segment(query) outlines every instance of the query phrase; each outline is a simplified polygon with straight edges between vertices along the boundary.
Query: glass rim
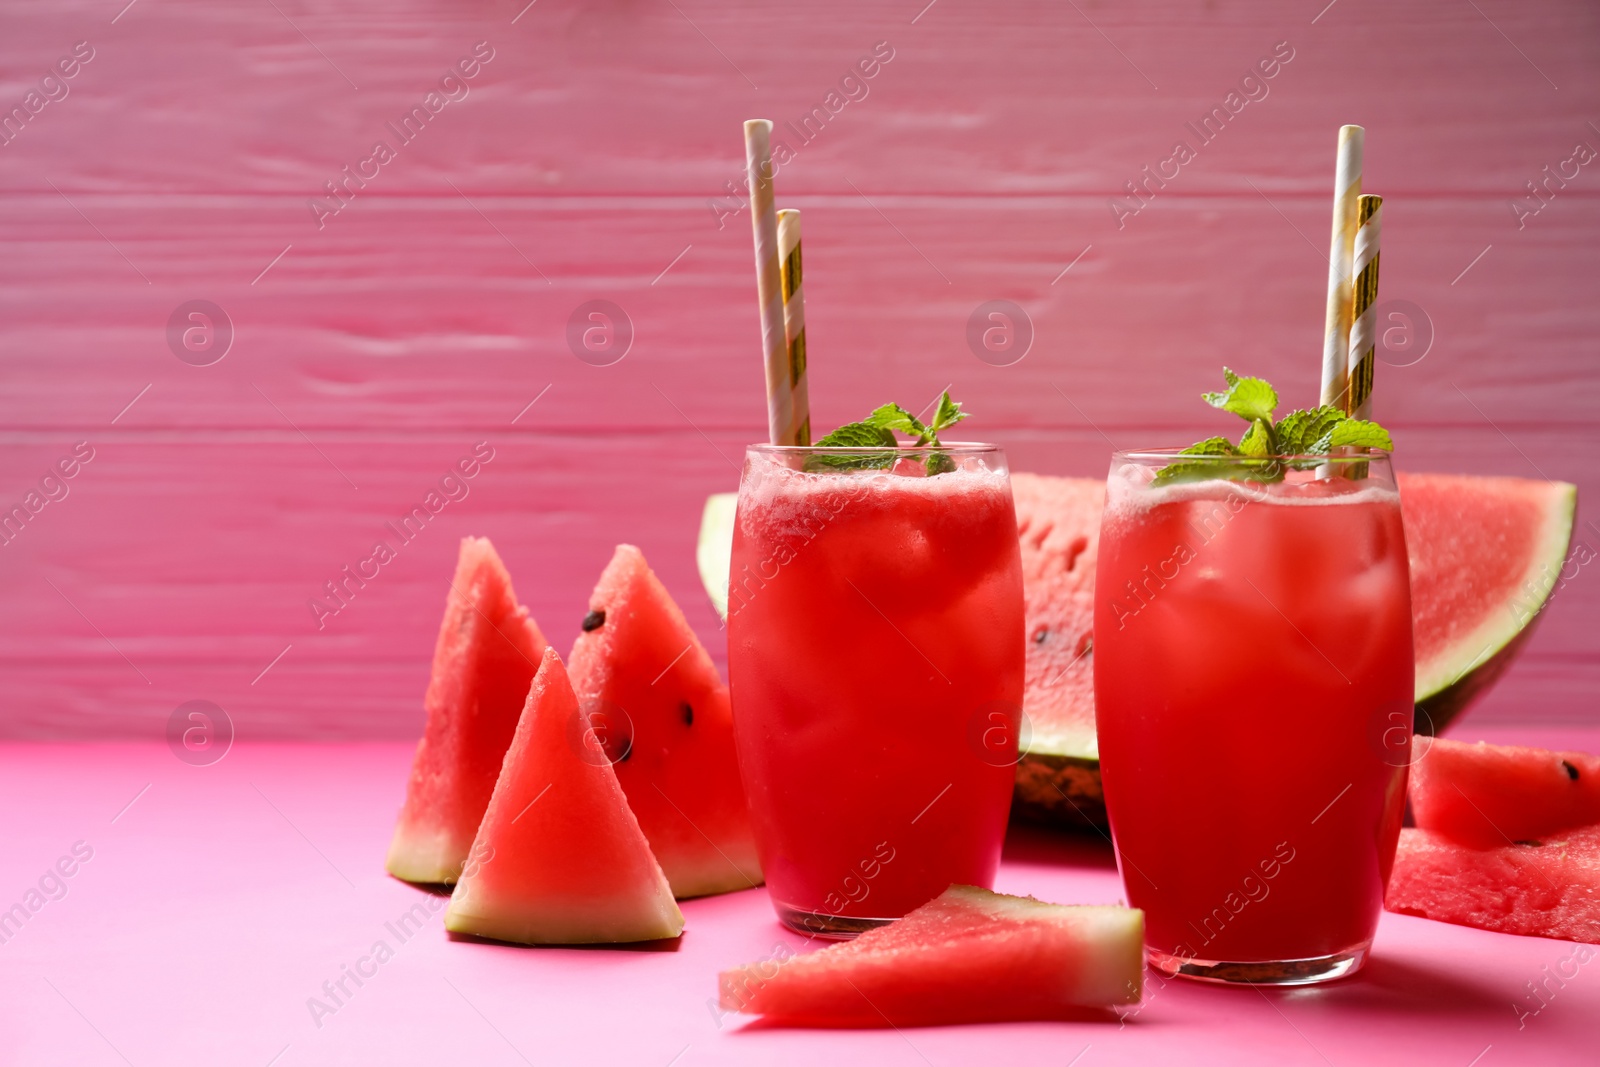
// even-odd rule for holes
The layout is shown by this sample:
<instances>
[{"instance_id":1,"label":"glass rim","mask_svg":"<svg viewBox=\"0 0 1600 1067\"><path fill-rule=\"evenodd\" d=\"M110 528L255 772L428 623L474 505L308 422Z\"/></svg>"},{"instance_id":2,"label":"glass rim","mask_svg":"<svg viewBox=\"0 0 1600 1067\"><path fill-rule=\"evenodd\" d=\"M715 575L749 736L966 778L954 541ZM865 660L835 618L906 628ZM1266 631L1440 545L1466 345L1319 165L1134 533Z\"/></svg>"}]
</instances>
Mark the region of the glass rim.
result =
<instances>
[{"instance_id":1,"label":"glass rim","mask_svg":"<svg viewBox=\"0 0 1600 1067\"><path fill-rule=\"evenodd\" d=\"M992 443L964 441L952 441L934 445L914 445L910 444L854 446L786 445L776 445L768 443L755 443L746 445L746 452L776 455L800 455L818 453L845 455L874 455L892 451L900 454L913 455L934 452L958 455L982 455L1003 452L1002 446Z\"/></svg>"},{"instance_id":2,"label":"glass rim","mask_svg":"<svg viewBox=\"0 0 1600 1067\"><path fill-rule=\"evenodd\" d=\"M1231 464L1246 463L1266 463L1276 461L1303 463L1309 462L1326 463L1355 463L1392 460L1392 451L1375 448L1349 448L1336 454L1287 453L1258 456L1215 454L1210 455L1185 453L1182 449L1174 447L1113 451L1113 460L1138 463L1163 463L1182 462Z\"/></svg>"}]
</instances>

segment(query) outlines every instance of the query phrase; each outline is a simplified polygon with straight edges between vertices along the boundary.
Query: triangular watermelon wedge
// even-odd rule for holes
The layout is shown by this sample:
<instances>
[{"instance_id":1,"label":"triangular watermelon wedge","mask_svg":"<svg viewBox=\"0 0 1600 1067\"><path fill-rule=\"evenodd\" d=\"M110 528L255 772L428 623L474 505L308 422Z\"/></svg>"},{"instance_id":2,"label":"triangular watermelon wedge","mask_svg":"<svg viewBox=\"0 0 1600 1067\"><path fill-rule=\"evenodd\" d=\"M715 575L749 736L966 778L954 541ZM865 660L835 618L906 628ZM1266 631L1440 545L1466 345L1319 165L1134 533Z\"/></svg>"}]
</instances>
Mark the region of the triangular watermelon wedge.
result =
<instances>
[{"instance_id":1,"label":"triangular watermelon wedge","mask_svg":"<svg viewBox=\"0 0 1600 1067\"><path fill-rule=\"evenodd\" d=\"M1143 911L1112 905L1057 905L956 884L930 902L887 925L867 931L854 940L800 956L778 956L720 973L720 1005L724 1010L765 1016L769 1022L800 1026L871 1027L1071 1018L1087 1009L1134 1003L1141 999L1143 967Z\"/></svg>"},{"instance_id":2,"label":"triangular watermelon wedge","mask_svg":"<svg viewBox=\"0 0 1600 1067\"><path fill-rule=\"evenodd\" d=\"M590 609L571 655L571 678L583 709L594 716L595 731L602 733L630 805L677 897L684 898L758 886L762 879L735 750L728 690L678 607L635 546L619 545L591 597Z\"/></svg>"},{"instance_id":3,"label":"triangular watermelon wedge","mask_svg":"<svg viewBox=\"0 0 1600 1067\"><path fill-rule=\"evenodd\" d=\"M518 604L507 570L487 538L464 538L436 645L430 682L425 698L426 726L415 755L405 802L393 835L385 867L396 878L419 883L453 883L469 853L546 642L526 608Z\"/></svg>"},{"instance_id":4,"label":"triangular watermelon wedge","mask_svg":"<svg viewBox=\"0 0 1600 1067\"><path fill-rule=\"evenodd\" d=\"M677 937L684 920L603 750L580 724L580 711L566 671L554 650L546 649L467 863L455 888L444 923L449 931L526 944L567 944L642 941Z\"/></svg>"}]
</instances>

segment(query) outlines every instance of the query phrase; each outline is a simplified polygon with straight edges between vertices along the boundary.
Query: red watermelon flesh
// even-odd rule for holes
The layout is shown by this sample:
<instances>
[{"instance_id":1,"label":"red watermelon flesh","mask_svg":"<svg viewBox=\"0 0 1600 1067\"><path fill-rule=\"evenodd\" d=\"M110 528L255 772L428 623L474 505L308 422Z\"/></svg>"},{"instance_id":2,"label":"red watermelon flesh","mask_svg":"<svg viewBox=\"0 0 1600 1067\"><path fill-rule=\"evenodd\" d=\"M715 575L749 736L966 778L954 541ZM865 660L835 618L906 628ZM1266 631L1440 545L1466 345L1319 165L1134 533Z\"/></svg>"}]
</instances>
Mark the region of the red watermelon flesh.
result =
<instances>
[{"instance_id":1,"label":"red watermelon flesh","mask_svg":"<svg viewBox=\"0 0 1600 1067\"><path fill-rule=\"evenodd\" d=\"M1143 972L1143 912L1119 906L1064 906L957 885L896 921L820 951L781 959L774 958L722 972L719 982L722 1009L763 1016L771 1022L818 1027L872 1027L1079 1017L1085 1009L1138 1002Z\"/></svg>"},{"instance_id":2,"label":"red watermelon flesh","mask_svg":"<svg viewBox=\"0 0 1600 1067\"><path fill-rule=\"evenodd\" d=\"M526 944L564 944L641 941L676 937L683 930L683 918L603 750L578 726L580 711L564 666L553 649L546 649L466 865L455 888L444 923L449 931Z\"/></svg>"},{"instance_id":3,"label":"red watermelon flesh","mask_svg":"<svg viewBox=\"0 0 1600 1067\"><path fill-rule=\"evenodd\" d=\"M589 612L571 655L571 677L581 705L615 761L616 776L677 897L683 898L752 887L762 880L734 745L729 695L714 665L677 606L636 547L624 544L619 545L591 597Z\"/></svg>"},{"instance_id":4,"label":"red watermelon flesh","mask_svg":"<svg viewBox=\"0 0 1600 1067\"><path fill-rule=\"evenodd\" d=\"M1100 480L1051 478L1017 472L1011 476L1023 565L1027 646L1024 709L1030 720L1033 744L1048 751L1094 756L1098 753L1094 724L1092 633L1094 580L1100 517L1106 489Z\"/></svg>"},{"instance_id":5,"label":"red watermelon flesh","mask_svg":"<svg viewBox=\"0 0 1600 1067\"><path fill-rule=\"evenodd\" d=\"M1472 847L1488 848L1537 839L1600 821L1600 756L1524 747L1465 743L1444 739L1417 738L1415 760L1410 769L1409 797L1416 825Z\"/></svg>"},{"instance_id":6,"label":"red watermelon flesh","mask_svg":"<svg viewBox=\"0 0 1600 1067\"><path fill-rule=\"evenodd\" d=\"M1416 672L1415 696L1435 730L1441 729L1501 675L1532 631L1532 625L1557 584L1569 545L1575 517L1576 489L1571 484L1515 478L1403 473L1398 476L1409 559Z\"/></svg>"},{"instance_id":7,"label":"red watermelon flesh","mask_svg":"<svg viewBox=\"0 0 1600 1067\"><path fill-rule=\"evenodd\" d=\"M416 883L453 883L467 856L489 799L546 642L534 621L517 601L506 569L487 538L464 538L437 640L430 683L425 696L426 725L415 755L405 802L393 835L385 867L393 876Z\"/></svg>"},{"instance_id":8,"label":"red watermelon flesh","mask_svg":"<svg viewBox=\"0 0 1600 1067\"><path fill-rule=\"evenodd\" d=\"M1487 930L1600 944L1600 825L1592 825L1529 843L1480 850L1460 844L1438 833L1419 829L1403 829L1386 897L1386 907L1392 911Z\"/></svg>"}]
</instances>

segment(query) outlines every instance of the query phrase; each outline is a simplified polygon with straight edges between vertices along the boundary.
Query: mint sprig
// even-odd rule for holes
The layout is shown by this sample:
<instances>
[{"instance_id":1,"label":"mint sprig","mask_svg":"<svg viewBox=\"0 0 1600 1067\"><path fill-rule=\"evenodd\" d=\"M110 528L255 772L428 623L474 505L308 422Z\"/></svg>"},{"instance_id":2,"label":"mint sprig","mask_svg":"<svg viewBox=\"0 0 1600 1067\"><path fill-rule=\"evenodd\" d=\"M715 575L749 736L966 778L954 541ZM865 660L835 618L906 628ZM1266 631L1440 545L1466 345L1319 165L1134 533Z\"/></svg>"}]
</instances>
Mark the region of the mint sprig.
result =
<instances>
[{"instance_id":1,"label":"mint sprig","mask_svg":"<svg viewBox=\"0 0 1600 1067\"><path fill-rule=\"evenodd\" d=\"M926 424L905 408L895 403L885 404L876 409L864 420L843 425L816 441L814 447L874 448L881 446L887 451L834 455L819 453L808 457L806 470L887 469L899 459L897 432L913 438L913 447L940 448L939 433L969 416L947 391L942 394L932 419ZM955 463L946 452L934 451L928 454L925 466L928 476L955 470Z\"/></svg>"},{"instance_id":2,"label":"mint sprig","mask_svg":"<svg viewBox=\"0 0 1600 1067\"><path fill-rule=\"evenodd\" d=\"M1265 379L1240 376L1224 367L1226 391L1201 394L1208 404L1237 415L1250 423L1237 444L1223 436L1210 437L1184 449L1179 455L1231 457L1232 461L1177 461L1159 470L1153 483L1159 485L1206 479L1265 482L1282 482L1287 468L1304 469L1316 466L1316 461L1279 459L1284 456L1325 456L1342 447L1393 449L1392 439L1385 429L1375 422L1352 418L1338 408L1328 405L1292 411L1281 419L1274 419L1279 396Z\"/></svg>"}]
</instances>

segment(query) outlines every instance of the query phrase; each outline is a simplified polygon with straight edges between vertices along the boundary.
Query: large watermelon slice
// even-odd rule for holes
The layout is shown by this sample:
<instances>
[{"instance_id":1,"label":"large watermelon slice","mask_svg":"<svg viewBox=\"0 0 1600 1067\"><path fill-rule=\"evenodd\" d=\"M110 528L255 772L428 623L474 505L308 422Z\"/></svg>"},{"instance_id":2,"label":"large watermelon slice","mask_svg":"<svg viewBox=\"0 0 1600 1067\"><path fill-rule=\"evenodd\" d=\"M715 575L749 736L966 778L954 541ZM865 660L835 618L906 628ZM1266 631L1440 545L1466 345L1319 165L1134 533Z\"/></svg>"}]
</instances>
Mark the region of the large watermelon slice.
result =
<instances>
[{"instance_id":1,"label":"large watermelon slice","mask_svg":"<svg viewBox=\"0 0 1600 1067\"><path fill-rule=\"evenodd\" d=\"M1483 848L1539 839L1600 821L1600 756L1525 747L1465 743L1439 738L1418 738L1407 792L1417 827L1439 833L1461 844Z\"/></svg>"},{"instance_id":2,"label":"large watermelon slice","mask_svg":"<svg viewBox=\"0 0 1600 1067\"><path fill-rule=\"evenodd\" d=\"M444 923L449 931L514 942L563 944L640 941L677 937L684 921L607 758L591 732L578 728L580 711L566 672L555 650L546 649L467 862L456 885Z\"/></svg>"},{"instance_id":3,"label":"large watermelon slice","mask_svg":"<svg viewBox=\"0 0 1600 1067\"><path fill-rule=\"evenodd\" d=\"M808 954L767 960L722 972L718 982L723 1010L762 1015L772 1022L819 1027L871 1027L1066 1018L1083 1014L1084 1009L1138 1002L1141 994L1143 967L1143 912L1119 906L1062 906L961 885L954 887L891 924L867 931L854 940Z\"/></svg>"},{"instance_id":4,"label":"large watermelon slice","mask_svg":"<svg viewBox=\"0 0 1600 1067\"><path fill-rule=\"evenodd\" d=\"M452 883L465 862L494 785L546 642L525 608L518 604L507 571L487 538L465 538L461 547L436 645L430 682L425 697L426 725L415 755L404 804L387 855L386 869L397 878L422 883Z\"/></svg>"},{"instance_id":5,"label":"large watermelon slice","mask_svg":"<svg viewBox=\"0 0 1600 1067\"><path fill-rule=\"evenodd\" d=\"M1417 722L1424 731L1441 731L1504 673L1527 640L1558 579L1568 549L1575 515L1576 489L1570 484L1512 478L1399 473L1411 576L1417 668L1415 697L1423 712ZM1098 479L1073 479L1013 472L1012 481L1021 541L1028 642L1024 706L1028 719L1018 771L1015 812L1056 822L1104 826L1092 692L1091 598L1103 485ZM704 510L700 537L702 577L715 604L725 602L735 494L719 494Z\"/></svg>"},{"instance_id":6,"label":"large watermelon slice","mask_svg":"<svg viewBox=\"0 0 1600 1067\"><path fill-rule=\"evenodd\" d=\"M1421 729L1441 730L1504 673L1529 637L1562 571L1575 521L1576 489L1572 484L1501 477L1401 473L1399 479L1411 577L1416 678L1415 698L1422 711L1417 720Z\"/></svg>"},{"instance_id":7,"label":"large watermelon slice","mask_svg":"<svg viewBox=\"0 0 1600 1067\"><path fill-rule=\"evenodd\" d=\"M571 678L583 709L603 717L596 722L612 735L605 739L630 805L676 895L681 898L747 888L762 881L735 750L728 690L681 612L636 546L619 545L592 595L589 612L571 655Z\"/></svg>"},{"instance_id":8,"label":"large watermelon slice","mask_svg":"<svg viewBox=\"0 0 1600 1067\"><path fill-rule=\"evenodd\" d=\"M1514 934L1566 939L1600 944L1600 825L1592 825L1538 841L1479 850L1424 829L1403 829L1386 896L1388 910L1451 923Z\"/></svg>"},{"instance_id":9,"label":"large watermelon slice","mask_svg":"<svg viewBox=\"0 0 1600 1067\"><path fill-rule=\"evenodd\" d=\"M1093 591L1101 513L1106 489L1102 480L1048 477L1018 472L1011 475L1021 546L1027 639L1024 708L1027 721L1015 790L1015 810L1024 816L1071 824L1106 825L1106 812L1100 783L1093 689Z\"/></svg>"}]
</instances>

